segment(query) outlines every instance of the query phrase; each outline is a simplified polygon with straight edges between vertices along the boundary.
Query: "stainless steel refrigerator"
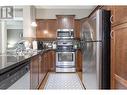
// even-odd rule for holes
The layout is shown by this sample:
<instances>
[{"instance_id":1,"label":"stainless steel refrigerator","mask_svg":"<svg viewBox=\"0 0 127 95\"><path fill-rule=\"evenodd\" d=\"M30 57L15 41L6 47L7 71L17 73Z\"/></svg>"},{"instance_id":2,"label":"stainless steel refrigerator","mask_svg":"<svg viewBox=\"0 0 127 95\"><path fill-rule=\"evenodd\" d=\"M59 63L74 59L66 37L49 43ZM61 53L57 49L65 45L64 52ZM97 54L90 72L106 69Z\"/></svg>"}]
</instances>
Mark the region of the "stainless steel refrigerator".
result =
<instances>
[{"instance_id":1,"label":"stainless steel refrigerator","mask_svg":"<svg viewBox=\"0 0 127 95\"><path fill-rule=\"evenodd\" d=\"M87 90L88 89L110 89L110 13L109 11L101 10L97 10L88 20L83 23L81 31L81 44L83 55L83 64L82 71L83 69L82 77L83 83Z\"/></svg>"}]
</instances>

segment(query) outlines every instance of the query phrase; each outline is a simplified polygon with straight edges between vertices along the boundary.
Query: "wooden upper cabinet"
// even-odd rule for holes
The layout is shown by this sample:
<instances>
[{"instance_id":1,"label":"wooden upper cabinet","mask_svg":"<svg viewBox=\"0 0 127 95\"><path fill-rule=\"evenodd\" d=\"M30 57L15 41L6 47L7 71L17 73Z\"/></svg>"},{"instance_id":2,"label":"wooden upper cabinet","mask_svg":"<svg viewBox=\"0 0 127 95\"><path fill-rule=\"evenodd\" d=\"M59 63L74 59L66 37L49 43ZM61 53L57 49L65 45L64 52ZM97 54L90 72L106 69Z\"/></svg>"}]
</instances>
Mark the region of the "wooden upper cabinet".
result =
<instances>
[{"instance_id":1,"label":"wooden upper cabinet","mask_svg":"<svg viewBox=\"0 0 127 95\"><path fill-rule=\"evenodd\" d=\"M75 25L74 29L75 35L76 38L80 38L80 35L81 31L80 33L81 29L81 24L80 20L75 20L75 22L74 27Z\"/></svg>"},{"instance_id":2,"label":"wooden upper cabinet","mask_svg":"<svg viewBox=\"0 0 127 95\"><path fill-rule=\"evenodd\" d=\"M114 8L113 7L114 11L114 17L113 15L114 19L114 24L117 25L124 22L127 22L127 6L113 6Z\"/></svg>"},{"instance_id":3,"label":"wooden upper cabinet","mask_svg":"<svg viewBox=\"0 0 127 95\"><path fill-rule=\"evenodd\" d=\"M110 19L113 26L114 26L127 22L127 6L103 6L102 9L110 10L111 12L111 18Z\"/></svg>"},{"instance_id":4,"label":"wooden upper cabinet","mask_svg":"<svg viewBox=\"0 0 127 95\"><path fill-rule=\"evenodd\" d=\"M75 16L73 15L56 15L57 19L57 29L74 29L74 20Z\"/></svg>"},{"instance_id":5,"label":"wooden upper cabinet","mask_svg":"<svg viewBox=\"0 0 127 95\"><path fill-rule=\"evenodd\" d=\"M48 30L48 38L56 38L56 33L57 27L57 23L55 19L50 19L52 20L48 20L48 28L47 26Z\"/></svg>"},{"instance_id":6,"label":"wooden upper cabinet","mask_svg":"<svg viewBox=\"0 0 127 95\"><path fill-rule=\"evenodd\" d=\"M45 20L37 20L36 23L37 23L36 32L36 37L39 38L46 38L48 34L46 33L48 32L47 29L47 21Z\"/></svg>"},{"instance_id":7,"label":"wooden upper cabinet","mask_svg":"<svg viewBox=\"0 0 127 95\"><path fill-rule=\"evenodd\" d=\"M56 38L56 35L57 23L55 19L38 19L40 20L36 20L37 24L36 33L36 38Z\"/></svg>"}]
</instances>

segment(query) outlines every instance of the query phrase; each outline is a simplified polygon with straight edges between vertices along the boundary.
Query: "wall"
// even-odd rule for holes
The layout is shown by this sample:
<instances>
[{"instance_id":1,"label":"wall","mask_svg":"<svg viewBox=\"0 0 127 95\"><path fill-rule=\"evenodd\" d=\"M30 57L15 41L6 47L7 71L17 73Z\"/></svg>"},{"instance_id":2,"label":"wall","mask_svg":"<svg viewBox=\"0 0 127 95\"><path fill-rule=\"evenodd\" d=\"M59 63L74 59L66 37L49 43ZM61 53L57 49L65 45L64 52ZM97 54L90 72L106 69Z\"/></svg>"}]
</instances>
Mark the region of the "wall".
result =
<instances>
[{"instance_id":1,"label":"wall","mask_svg":"<svg viewBox=\"0 0 127 95\"><path fill-rule=\"evenodd\" d=\"M23 31L22 29L8 29L7 32L7 48L13 48L14 47L16 43L20 42L22 39L23 41L23 39L22 35Z\"/></svg>"},{"instance_id":2,"label":"wall","mask_svg":"<svg viewBox=\"0 0 127 95\"><path fill-rule=\"evenodd\" d=\"M2 50L2 36L1 25L1 21L0 24L0 54Z\"/></svg>"},{"instance_id":3,"label":"wall","mask_svg":"<svg viewBox=\"0 0 127 95\"><path fill-rule=\"evenodd\" d=\"M36 34L35 27L32 27L31 25L32 21L35 21L35 13L33 13L34 11L34 7L32 6L24 6L23 9L23 37L36 37Z\"/></svg>"},{"instance_id":4,"label":"wall","mask_svg":"<svg viewBox=\"0 0 127 95\"><path fill-rule=\"evenodd\" d=\"M0 30L1 32L0 31L1 34L0 38L1 44L0 48L1 46L1 52L0 53L5 53L6 51L7 36L6 26L6 22L5 21L1 21L1 26Z\"/></svg>"},{"instance_id":5,"label":"wall","mask_svg":"<svg viewBox=\"0 0 127 95\"><path fill-rule=\"evenodd\" d=\"M21 20L8 20L7 23L7 27L6 25L7 29L23 29L23 21Z\"/></svg>"},{"instance_id":6,"label":"wall","mask_svg":"<svg viewBox=\"0 0 127 95\"><path fill-rule=\"evenodd\" d=\"M40 8L36 9L36 19L56 19L56 15L75 15L76 20L77 19L80 19L86 17L91 13L92 9L38 9Z\"/></svg>"}]
</instances>

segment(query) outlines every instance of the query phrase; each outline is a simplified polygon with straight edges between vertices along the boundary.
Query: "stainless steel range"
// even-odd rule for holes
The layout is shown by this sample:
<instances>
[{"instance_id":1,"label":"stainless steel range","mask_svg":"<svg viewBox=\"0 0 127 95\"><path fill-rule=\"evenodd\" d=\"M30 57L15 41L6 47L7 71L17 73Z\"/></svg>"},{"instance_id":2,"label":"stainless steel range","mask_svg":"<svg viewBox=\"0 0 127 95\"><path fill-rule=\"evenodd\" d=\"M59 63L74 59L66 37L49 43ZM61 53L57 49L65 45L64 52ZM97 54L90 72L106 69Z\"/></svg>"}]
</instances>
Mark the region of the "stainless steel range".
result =
<instances>
[{"instance_id":1,"label":"stainless steel range","mask_svg":"<svg viewBox=\"0 0 127 95\"><path fill-rule=\"evenodd\" d=\"M70 32L70 29L67 30L66 28L66 32L59 29L57 32L58 33L57 37L58 36L57 44L56 57L56 72L73 72L77 71L75 69L75 49L73 47L73 39L71 39L75 36L73 34L74 32L73 30L72 32L72 28ZM67 35L63 37L64 36L61 34ZM62 33L63 32L65 33Z\"/></svg>"}]
</instances>

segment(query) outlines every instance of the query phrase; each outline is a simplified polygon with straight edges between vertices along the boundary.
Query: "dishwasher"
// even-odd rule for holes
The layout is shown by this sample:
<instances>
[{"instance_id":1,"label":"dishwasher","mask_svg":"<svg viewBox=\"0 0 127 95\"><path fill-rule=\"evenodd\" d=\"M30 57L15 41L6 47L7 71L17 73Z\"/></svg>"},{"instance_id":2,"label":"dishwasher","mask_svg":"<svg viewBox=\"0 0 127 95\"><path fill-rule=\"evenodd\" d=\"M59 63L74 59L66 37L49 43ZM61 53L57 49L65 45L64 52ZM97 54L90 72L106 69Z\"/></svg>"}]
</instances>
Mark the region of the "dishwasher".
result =
<instances>
[{"instance_id":1,"label":"dishwasher","mask_svg":"<svg viewBox=\"0 0 127 95\"><path fill-rule=\"evenodd\" d=\"M30 63L30 61L25 61L27 62L22 63L22 65L20 65L14 68L13 69L6 72L4 74L0 75L1 76L0 79L0 89L18 89L23 88L21 89L26 88L27 89L29 85L29 89L30 87L30 81L29 83L30 79L30 74L29 69L30 65L29 67Z\"/></svg>"}]
</instances>

